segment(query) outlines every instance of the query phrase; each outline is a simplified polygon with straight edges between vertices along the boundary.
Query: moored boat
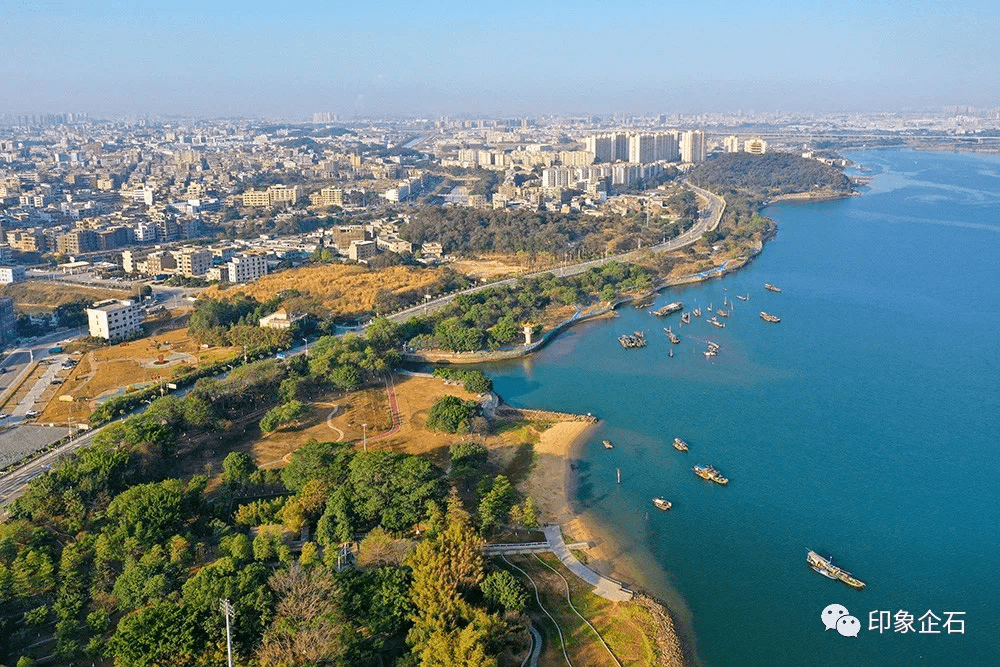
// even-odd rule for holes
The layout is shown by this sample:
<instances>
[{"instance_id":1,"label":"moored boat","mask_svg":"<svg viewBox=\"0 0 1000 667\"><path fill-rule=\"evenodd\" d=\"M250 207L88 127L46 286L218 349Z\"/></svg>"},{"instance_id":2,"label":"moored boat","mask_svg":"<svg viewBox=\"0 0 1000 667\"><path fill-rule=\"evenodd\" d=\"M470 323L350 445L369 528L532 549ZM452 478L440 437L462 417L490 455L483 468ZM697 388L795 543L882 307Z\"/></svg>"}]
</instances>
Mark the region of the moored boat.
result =
<instances>
[{"instance_id":1,"label":"moored boat","mask_svg":"<svg viewBox=\"0 0 1000 667\"><path fill-rule=\"evenodd\" d=\"M683 302L672 302L656 310L650 311L654 316L664 316L683 309Z\"/></svg>"},{"instance_id":2,"label":"moored boat","mask_svg":"<svg viewBox=\"0 0 1000 667\"><path fill-rule=\"evenodd\" d=\"M688 444L683 440L679 438L675 438L673 442L673 447L679 451L685 452L689 450Z\"/></svg>"},{"instance_id":3,"label":"moored boat","mask_svg":"<svg viewBox=\"0 0 1000 667\"><path fill-rule=\"evenodd\" d=\"M605 449L613 449L613 445L610 441L606 440L603 440L602 443Z\"/></svg>"},{"instance_id":4,"label":"moored boat","mask_svg":"<svg viewBox=\"0 0 1000 667\"><path fill-rule=\"evenodd\" d=\"M831 579L838 580L859 591L867 585L855 577L845 570L833 564L832 558L826 558L811 550L807 550L807 563L811 569Z\"/></svg>"},{"instance_id":5,"label":"moored boat","mask_svg":"<svg viewBox=\"0 0 1000 667\"><path fill-rule=\"evenodd\" d=\"M776 286L769 283L766 283L764 288L770 291L779 293L782 291L781 288Z\"/></svg>"},{"instance_id":6,"label":"moored boat","mask_svg":"<svg viewBox=\"0 0 1000 667\"><path fill-rule=\"evenodd\" d=\"M669 501L659 497L652 499L654 506L661 510L665 511L671 509L672 503Z\"/></svg>"},{"instance_id":7,"label":"moored boat","mask_svg":"<svg viewBox=\"0 0 1000 667\"><path fill-rule=\"evenodd\" d=\"M727 485L729 480L725 477L716 469L710 465L702 467L697 465L693 467L693 469L696 475L706 480L714 482L721 485Z\"/></svg>"},{"instance_id":8,"label":"moored boat","mask_svg":"<svg viewBox=\"0 0 1000 667\"><path fill-rule=\"evenodd\" d=\"M772 323L778 323L781 321L779 317L770 314L762 311L760 314L760 318L767 322Z\"/></svg>"},{"instance_id":9,"label":"moored boat","mask_svg":"<svg viewBox=\"0 0 1000 667\"><path fill-rule=\"evenodd\" d=\"M748 301L749 297L749 294L745 295L737 295L737 299L744 301Z\"/></svg>"}]
</instances>

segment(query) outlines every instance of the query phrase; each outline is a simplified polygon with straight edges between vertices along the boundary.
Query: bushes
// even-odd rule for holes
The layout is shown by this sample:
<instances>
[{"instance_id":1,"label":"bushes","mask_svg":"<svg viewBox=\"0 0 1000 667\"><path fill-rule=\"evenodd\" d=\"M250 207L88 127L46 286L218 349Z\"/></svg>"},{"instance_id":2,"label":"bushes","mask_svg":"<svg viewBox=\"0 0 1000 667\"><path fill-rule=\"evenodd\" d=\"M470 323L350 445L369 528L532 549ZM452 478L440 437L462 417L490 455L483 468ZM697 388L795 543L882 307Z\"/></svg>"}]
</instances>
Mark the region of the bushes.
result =
<instances>
[{"instance_id":1,"label":"bushes","mask_svg":"<svg viewBox=\"0 0 1000 667\"><path fill-rule=\"evenodd\" d=\"M467 370L447 368L436 368L433 372L433 376L461 382L466 390L472 393L480 394L484 394L492 390L493 385L492 380L481 371L477 370Z\"/></svg>"},{"instance_id":2,"label":"bushes","mask_svg":"<svg viewBox=\"0 0 1000 667\"><path fill-rule=\"evenodd\" d=\"M449 433L465 433L469 431L473 419L480 414L480 405L474 401L465 402L454 396L448 395L438 400L430 409L426 423L426 427L432 430L443 431Z\"/></svg>"}]
</instances>

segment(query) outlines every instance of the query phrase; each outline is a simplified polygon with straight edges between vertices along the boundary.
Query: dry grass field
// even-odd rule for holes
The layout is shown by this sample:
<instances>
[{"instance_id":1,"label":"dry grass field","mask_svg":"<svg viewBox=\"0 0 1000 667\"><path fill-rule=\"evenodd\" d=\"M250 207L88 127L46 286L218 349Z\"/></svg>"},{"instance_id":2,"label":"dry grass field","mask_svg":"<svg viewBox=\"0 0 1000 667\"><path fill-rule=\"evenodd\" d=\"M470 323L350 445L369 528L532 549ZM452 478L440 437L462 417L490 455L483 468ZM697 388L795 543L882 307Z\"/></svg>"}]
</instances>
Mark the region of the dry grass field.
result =
<instances>
[{"instance_id":1,"label":"dry grass field","mask_svg":"<svg viewBox=\"0 0 1000 667\"><path fill-rule=\"evenodd\" d=\"M175 329L125 344L94 348L73 357L79 360L37 420L44 423L66 421L71 409L73 419L84 420L96 406L93 401L104 393L135 385L169 379L178 373L196 366L234 357L240 352L235 348L220 348L200 349L198 343L189 337L186 329ZM71 403L58 400L58 395L71 395L75 400ZM156 363L162 354L165 363Z\"/></svg>"},{"instance_id":2,"label":"dry grass field","mask_svg":"<svg viewBox=\"0 0 1000 667\"><path fill-rule=\"evenodd\" d=\"M243 293L262 302L283 291L294 290L318 300L325 309L337 314L350 316L374 310L376 296L380 290L385 289L398 293L425 290L441 280L442 271L399 266L378 270L370 270L364 267L334 264L322 266L297 268L265 276L251 284L220 290L216 285L200 293L207 298L218 298Z\"/></svg>"},{"instance_id":3,"label":"dry grass field","mask_svg":"<svg viewBox=\"0 0 1000 667\"><path fill-rule=\"evenodd\" d=\"M0 296L9 297L13 299L18 310L34 312L50 311L59 305L80 299L92 301L115 298L123 298L131 293L128 289L114 290L97 288L62 282L39 280L27 280L23 282L5 285L0 291Z\"/></svg>"}]
</instances>

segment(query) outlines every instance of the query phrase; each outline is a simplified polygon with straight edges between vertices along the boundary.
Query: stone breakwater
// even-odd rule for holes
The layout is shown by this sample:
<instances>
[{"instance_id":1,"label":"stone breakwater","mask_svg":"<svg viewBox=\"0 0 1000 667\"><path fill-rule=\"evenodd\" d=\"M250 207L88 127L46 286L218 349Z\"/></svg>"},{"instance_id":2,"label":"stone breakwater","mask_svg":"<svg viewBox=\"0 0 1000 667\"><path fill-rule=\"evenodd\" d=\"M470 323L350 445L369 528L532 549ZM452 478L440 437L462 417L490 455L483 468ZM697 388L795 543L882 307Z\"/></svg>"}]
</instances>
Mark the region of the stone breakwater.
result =
<instances>
[{"instance_id":1,"label":"stone breakwater","mask_svg":"<svg viewBox=\"0 0 1000 667\"><path fill-rule=\"evenodd\" d=\"M507 419L523 419L553 421L581 421L591 423L598 423L598 418L590 414L584 415L551 411L519 408L515 408L507 405L500 405L495 409L495 413L498 418Z\"/></svg>"}]
</instances>

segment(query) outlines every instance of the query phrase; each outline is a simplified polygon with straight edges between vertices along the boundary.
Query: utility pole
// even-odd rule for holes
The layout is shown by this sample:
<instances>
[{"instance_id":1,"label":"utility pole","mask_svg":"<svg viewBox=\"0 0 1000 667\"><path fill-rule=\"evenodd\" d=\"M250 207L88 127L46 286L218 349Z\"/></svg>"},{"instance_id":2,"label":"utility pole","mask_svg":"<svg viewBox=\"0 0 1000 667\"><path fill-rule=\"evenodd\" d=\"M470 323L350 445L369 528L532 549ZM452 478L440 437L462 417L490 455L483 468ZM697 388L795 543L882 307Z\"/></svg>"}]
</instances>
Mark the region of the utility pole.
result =
<instances>
[{"instance_id":1,"label":"utility pole","mask_svg":"<svg viewBox=\"0 0 1000 667\"><path fill-rule=\"evenodd\" d=\"M228 660L228 667L233 667L232 650L230 623L230 618L233 614L233 609L229 599L223 599L221 602L221 608L226 617L227 652Z\"/></svg>"}]
</instances>

